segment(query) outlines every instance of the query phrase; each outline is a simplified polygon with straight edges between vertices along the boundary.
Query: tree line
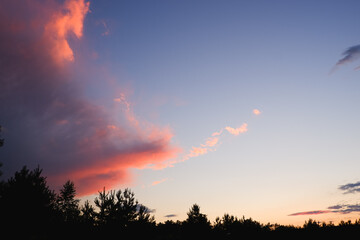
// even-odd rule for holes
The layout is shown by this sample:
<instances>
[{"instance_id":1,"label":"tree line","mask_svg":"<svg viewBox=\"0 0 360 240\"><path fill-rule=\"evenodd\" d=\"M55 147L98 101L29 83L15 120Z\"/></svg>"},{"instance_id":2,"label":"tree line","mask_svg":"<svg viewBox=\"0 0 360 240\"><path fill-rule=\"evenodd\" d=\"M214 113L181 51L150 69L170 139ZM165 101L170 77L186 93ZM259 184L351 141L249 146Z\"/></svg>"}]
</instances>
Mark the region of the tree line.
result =
<instances>
[{"instance_id":1,"label":"tree line","mask_svg":"<svg viewBox=\"0 0 360 240\"><path fill-rule=\"evenodd\" d=\"M40 167L33 170L24 167L7 180L0 182L0 204L1 232L3 236L12 236L8 239L92 239L107 238L122 239L126 238L137 239L157 239L161 240L184 239L238 239L250 236L266 237L270 236L279 237L318 235L325 236L341 236L355 234L360 231L360 221L343 221L336 225L329 223L320 223L310 218L302 227L287 226L276 224L262 224L250 218L239 218L233 215L225 214L211 223L206 214L201 213L199 205L195 204L191 206L184 221L173 221L169 220L158 224L147 207L139 203L134 194L130 189L121 190L99 191L92 204L87 200L80 206L80 200L76 198L76 187L72 181L66 181L58 193L50 189Z\"/></svg>"}]
</instances>

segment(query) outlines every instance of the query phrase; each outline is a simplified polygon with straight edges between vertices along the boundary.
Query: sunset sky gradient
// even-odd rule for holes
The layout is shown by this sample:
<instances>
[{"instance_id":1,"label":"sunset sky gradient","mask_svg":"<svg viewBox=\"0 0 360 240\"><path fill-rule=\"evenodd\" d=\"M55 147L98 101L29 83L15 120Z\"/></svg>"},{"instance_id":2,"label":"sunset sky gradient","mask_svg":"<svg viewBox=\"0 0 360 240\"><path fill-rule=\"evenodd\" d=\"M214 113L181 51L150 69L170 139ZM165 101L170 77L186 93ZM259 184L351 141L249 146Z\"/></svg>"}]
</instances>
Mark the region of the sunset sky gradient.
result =
<instances>
[{"instance_id":1,"label":"sunset sky gradient","mask_svg":"<svg viewBox=\"0 0 360 240\"><path fill-rule=\"evenodd\" d=\"M253 218L263 223L300 224L310 217L323 221L334 221L359 218L360 210L360 160L360 93L360 60L359 1L322 0L318 1L225 1L201 0L169 1L29 0L3 0L0 7L0 123L5 144L0 150L3 178L7 178L24 165L33 168L40 165L53 188L58 189L68 179L73 180L82 199L92 199L100 189L131 188L141 203L154 210L157 221L184 219L190 206L196 202L211 220L226 213Z\"/></svg>"}]
</instances>

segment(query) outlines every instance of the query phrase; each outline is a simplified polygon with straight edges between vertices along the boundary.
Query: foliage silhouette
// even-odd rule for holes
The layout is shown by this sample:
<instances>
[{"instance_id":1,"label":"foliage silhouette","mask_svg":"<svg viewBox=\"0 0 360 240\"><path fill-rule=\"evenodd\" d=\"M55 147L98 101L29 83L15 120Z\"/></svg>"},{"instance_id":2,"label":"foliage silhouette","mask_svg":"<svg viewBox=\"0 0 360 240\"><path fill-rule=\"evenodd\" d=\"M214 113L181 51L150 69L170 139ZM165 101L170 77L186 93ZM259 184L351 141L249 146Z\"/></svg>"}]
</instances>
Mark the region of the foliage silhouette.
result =
<instances>
[{"instance_id":1,"label":"foliage silhouette","mask_svg":"<svg viewBox=\"0 0 360 240\"><path fill-rule=\"evenodd\" d=\"M106 192L104 187L103 191L99 192L99 196L95 198L94 202L99 211L96 215L97 223L102 231L106 231L110 236L116 228L117 233L119 231L125 233L131 233L135 236L139 237L145 234L151 234L155 225L154 217L150 215L147 208L143 205L139 204L135 198L135 194L129 189ZM142 228L142 231L138 231L138 228Z\"/></svg>"},{"instance_id":2,"label":"foliage silhouette","mask_svg":"<svg viewBox=\"0 0 360 240\"><path fill-rule=\"evenodd\" d=\"M56 195L47 185L46 178L41 175L42 171L39 167L31 171L24 166L19 172L16 172L14 177L12 177L1 185L0 196L0 208L1 224L4 230L16 235L12 238L16 239L21 237L25 233L32 236L46 236L48 232L56 221L57 215L55 211L56 199ZM22 229L22 231L16 231L16 229Z\"/></svg>"},{"instance_id":3,"label":"foliage silhouette","mask_svg":"<svg viewBox=\"0 0 360 240\"><path fill-rule=\"evenodd\" d=\"M87 228L91 228L91 227L95 226L96 213L94 207L90 204L88 200L86 200L84 204L81 208L80 222Z\"/></svg>"},{"instance_id":4,"label":"foliage silhouette","mask_svg":"<svg viewBox=\"0 0 360 240\"><path fill-rule=\"evenodd\" d=\"M76 193L75 185L72 181L68 180L63 186L57 199L57 205L62 215L65 222L77 222L79 219L80 212L79 205L79 199L75 199Z\"/></svg>"},{"instance_id":5,"label":"foliage silhouette","mask_svg":"<svg viewBox=\"0 0 360 240\"><path fill-rule=\"evenodd\" d=\"M211 224L206 215L201 213L200 210L200 206L194 203L187 214L188 218L184 221L183 225L184 227L184 231L186 238L197 238L201 237L208 238L210 235Z\"/></svg>"},{"instance_id":6,"label":"foliage silhouette","mask_svg":"<svg viewBox=\"0 0 360 240\"><path fill-rule=\"evenodd\" d=\"M31 171L24 166L20 171L16 172L14 176L7 180L2 182L0 186L0 217L3 236L8 236L12 239L88 239L119 238L173 240L190 239L240 239L248 236L257 237L276 237L285 238L295 237L336 237L343 238L353 236L360 231L360 219L354 222L348 221L342 221L337 225L330 223L321 223L309 218L302 227L287 226L276 224L262 224L250 218L240 218L225 213L221 218L217 217L213 223L209 221L206 214L201 213L199 205L195 204L191 206L184 221L167 221L163 223L157 223L147 207L139 203L131 189L120 190L100 191L94 201L95 207L87 200L81 207L79 201L76 197L76 188L74 183L70 180L65 183L57 194L47 186L46 177L42 176L42 171L39 167Z\"/></svg>"}]
</instances>

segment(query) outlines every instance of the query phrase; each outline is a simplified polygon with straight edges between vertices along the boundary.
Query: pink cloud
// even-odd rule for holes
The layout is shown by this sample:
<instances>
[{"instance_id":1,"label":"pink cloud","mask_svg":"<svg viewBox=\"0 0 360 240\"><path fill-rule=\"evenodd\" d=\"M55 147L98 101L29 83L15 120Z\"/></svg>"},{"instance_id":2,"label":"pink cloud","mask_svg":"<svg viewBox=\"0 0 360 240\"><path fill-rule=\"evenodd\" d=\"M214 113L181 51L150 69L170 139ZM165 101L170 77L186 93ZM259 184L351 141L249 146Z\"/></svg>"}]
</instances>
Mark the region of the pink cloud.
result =
<instances>
[{"instance_id":1,"label":"pink cloud","mask_svg":"<svg viewBox=\"0 0 360 240\"><path fill-rule=\"evenodd\" d=\"M50 52L56 62L60 63L65 60L68 61L73 61L74 59L73 51L70 46L67 38L73 33L77 38L81 38L83 34L83 24L85 17L89 10L89 2L85 2L85 0L66 0L63 6L53 13L51 20L47 23L45 27L44 36L46 40L51 42L51 47Z\"/></svg>"},{"instance_id":2,"label":"pink cloud","mask_svg":"<svg viewBox=\"0 0 360 240\"><path fill-rule=\"evenodd\" d=\"M223 130L221 130L217 132L215 132L210 136L216 137L214 136L218 136L222 134Z\"/></svg>"},{"instance_id":3,"label":"pink cloud","mask_svg":"<svg viewBox=\"0 0 360 240\"><path fill-rule=\"evenodd\" d=\"M109 107L96 104L83 94L87 78L77 80L68 68L76 58L68 40L74 36L80 44L83 36L84 20L89 10L89 2L82 0L53 1L29 0L4 0L0 7L0 34L2 41L0 48L0 67L2 74L0 81L0 108L4 110L1 125L7 129L7 140L17 144L8 144L2 153L4 158L4 172L13 172L25 165L32 167L41 166L44 170L51 185L59 186L69 179L74 181L80 195L93 194L104 187L109 188L132 182L133 177L129 169L155 168L177 157L182 148L171 143L174 135L170 127L162 127L139 118L133 113L132 105L123 93L115 97L113 106Z\"/></svg>"},{"instance_id":4,"label":"pink cloud","mask_svg":"<svg viewBox=\"0 0 360 240\"><path fill-rule=\"evenodd\" d=\"M210 152L216 151L216 147L218 146L220 139L223 133L223 129L220 130L211 134L212 137L210 137L206 139L205 143L200 144L200 147L198 147L192 146L191 150L181 158L179 159L173 159L157 165L152 167L159 169L160 169L168 167L173 167L174 165L175 164L186 161L192 158L207 154ZM236 136L242 133L244 133L248 131L247 127L247 123L243 123L239 128L225 127L225 131L226 130L231 134L235 135Z\"/></svg>"},{"instance_id":5,"label":"pink cloud","mask_svg":"<svg viewBox=\"0 0 360 240\"><path fill-rule=\"evenodd\" d=\"M168 180L169 179L165 178L157 181L152 182L152 184L150 185L154 186L164 182Z\"/></svg>"},{"instance_id":6,"label":"pink cloud","mask_svg":"<svg viewBox=\"0 0 360 240\"><path fill-rule=\"evenodd\" d=\"M202 147L213 147L218 144L219 138L217 137L210 137L212 138L208 138L205 143L206 144L201 144Z\"/></svg>"},{"instance_id":7,"label":"pink cloud","mask_svg":"<svg viewBox=\"0 0 360 240\"><path fill-rule=\"evenodd\" d=\"M248 131L247 126L249 125L246 123L242 124L240 127L236 128L228 127L230 126L225 127L226 130L231 134L236 136L242 133L244 133Z\"/></svg>"},{"instance_id":8,"label":"pink cloud","mask_svg":"<svg viewBox=\"0 0 360 240\"><path fill-rule=\"evenodd\" d=\"M200 155L204 155L204 154L208 153L208 148L198 147L192 147L192 149L188 155L190 157L195 157Z\"/></svg>"},{"instance_id":9,"label":"pink cloud","mask_svg":"<svg viewBox=\"0 0 360 240\"><path fill-rule=\"evenodd\" d=\"M254 115L260 115L261 113L261 111L257 109L253 109L253 111L252 111Z\"/></svg>"}]
</instances>

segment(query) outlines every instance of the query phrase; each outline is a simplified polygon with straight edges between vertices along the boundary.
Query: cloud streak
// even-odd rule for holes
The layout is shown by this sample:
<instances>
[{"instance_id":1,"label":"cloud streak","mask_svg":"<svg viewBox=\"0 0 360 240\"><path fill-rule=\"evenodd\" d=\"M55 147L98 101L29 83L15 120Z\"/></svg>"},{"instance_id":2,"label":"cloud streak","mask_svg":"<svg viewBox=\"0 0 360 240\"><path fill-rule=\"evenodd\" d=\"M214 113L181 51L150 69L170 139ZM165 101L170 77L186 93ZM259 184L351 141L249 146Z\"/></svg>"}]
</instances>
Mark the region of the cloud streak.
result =
<instances>
[{"instance_id":1,"label":"cloud streak","mask_svg":"<svg viewBox=\"0 0 360 240\"><path fill-rule=\"evenodd\" d=\"M330 213L336 213L347 214L356 212L360 212L360 204L337 204L339 205L330 206L326 209L328 210L319 210L300 212L299 212L287 215L289 216L293 216L308 215L316 215Z\"/></svg>"},{"instance_id":2,"label":"cloud streak","mask_svg":"<svg viewBox=\"0 0 360 240\"><path fill-rule=\"evenodd\" d=\"M360 212L360 204L337 204L339 205L330 206L327 208L332 210L331 212L346 214L354 212Z\"/></svg>"},{"instance_id":3,"label":"cloud streak","mask_svg":"<svg viewBox=\"0 0 360 240\"><path fill-rule=\"evenodd\" d=\"M339 188L337 189L344 191L344 194L353 193L355 193L360 192L360 181L355 183L350 183L343 185L339 186Z\"/></svg>"},{"instance_id":4,"label":"cloud streak","mask_svg":"<svg viewBox=\"0 0 360 240\"><path fill-rule=\"evenodd\" d=\"M237 128L233 128L228 126L224 128L226 129L224 130L226 130L231 134L236 136L242 133L244 133L248 131L247 126L248 126L245 122L244 124Z\"/></svg>"},{"instance_id":5,"label":"cloud streak","mask_svg":"<svg viewBox=\"0 0 360 240\"><path fill-rule=\"evenodd\" d=\"M352 62L360 58L360 45L356 45L351 47L350 47L344 52L343 53L344 57L339 60L336 64L332 70L332 72L336 70L337 68L341 66ZM358 67L354 68L357 69L360 67L360 66Z\"/></svg>"},{"instance_id":6,"label":"cloud streak","mask_svg":"<svg viewBox=\"0 0 360 240\"><path fill-rule=\"evenodd\" d=\"M170 142L174 135L170 128L158 126L148 122L139 120L132 111L131 104L123 93L110 99L114 99L112 108L96 104L84 95L86 80L75 78L69 67L77 60L68 38L79 42L83 35L84 21L89 11L89 2L82 0L68 0L62 3L58 1L14 0L4 0L0 7L0 107L2 111L0 122L4 129L4 135L7 145L2 149L0 158L4 165L4 173L9 175L23 165L33 167L39 164L49 177L48 179L52 185L59 186L68 179L72 179L76 184L79 195L85 195L95 193L104 186L111 188L120 184L129 183L132 179L129 168L148 168L176 158L181 149ZM118 110L115 117L113 109Z\"/></svg>"},{"instance_id":7,"label":"cloud streak","mask_svg":"<svg viewBox=\"0 0 360 240\"><path fill-rule=\"evenodd\" d=\"M293 216L308 215L315 215L327 213L333 212L329 210L314 210L316 211L311 211L299 212L290 214L287 216Z\"/></svg>"},{"instance_id":8,"label":"cloud streak","mask_svg":"<svg viewBox=\"0 0 360 240\"><path fill-rule=\"evenodd\" d=\"M334 205L327 207L327 210L319 210L303 212L299 212L290 214L288 216L310 215L324 214L327 213L336 213L347 214L355 212L360 212L360 204L336 204L338 205ZM357 183L349 183L344 185L340 185L338 188L339 190L344 191L343 194L356 193L360 192L360 182L355 182Z\"/></svg>"},{"instance_id":9,"label":"cloud streak","mask_svg":"<svg viewBox=\"0 0 360 240\"><path fill-rule=\"evenodd\" d=\"M165 178L157 181L152 182L152 184L150 185L154 186L162 183L168 180L169 179Z\"/></svg>"},{"instance_id":10,"label":"cloud streak","mask_svg":"<svg viewBox=\"0 0 360 240\"><path fill-rule=\"evenodd\" d=\"M183 156L182 158L175 160L168 161L168 162L157 165L154 166L155 169L160 169L168 167L173 167L174 165L175 164L186 161L192 158L207 154L210 152L212 152L216 151L217 147L220 143L220 139L225 132L227 132L233 135L237 136L248 131L248 127L247 129L248 124L247 123L243 123L240 127L236 128L230 127L228 126L223 129L221 129L211 134L211 137L209 137L204 141L206 142L199 145L201 146L192 146L188 153Z\"/></svg>"}]
</instances>

